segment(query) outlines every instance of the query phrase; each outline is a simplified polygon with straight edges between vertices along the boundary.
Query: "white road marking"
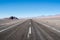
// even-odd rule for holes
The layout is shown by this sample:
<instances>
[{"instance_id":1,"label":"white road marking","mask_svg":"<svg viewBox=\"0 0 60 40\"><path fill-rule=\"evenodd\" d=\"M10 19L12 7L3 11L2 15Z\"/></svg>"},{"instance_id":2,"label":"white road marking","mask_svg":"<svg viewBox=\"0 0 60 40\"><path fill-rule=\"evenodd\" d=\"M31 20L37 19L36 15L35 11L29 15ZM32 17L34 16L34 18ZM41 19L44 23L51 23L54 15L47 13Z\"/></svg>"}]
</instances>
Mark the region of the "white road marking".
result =
<instances>
[{"instance_id":1,"label":"white road marking","mask_svg":"<svg viewBox=\"0 0 60 40\"><path fill-rule=\"evenodd\" d=\"M31 33L31 27L29 27L29 31L27 36L29 39L29 37Z\"/></svg>"},{"instance_id":2,"label":"white road marking","mask_svg":"<svg viewBox=\"0 0 60 40\"><path fill-rule=\"evenodd\" d=\"M60 30L58 30L52 27L52 29L58 32L60 32Z\"/></svg>"},{"instance_id":3,"label":"white road marking","mask_svg":"<svg viewBox=\"0 0 60 40\"><path fill-rule=\"evenodd\" d=\"M57 29L46 24L40 23L42 24L58 32L60 32L60 30L57 30Z\"/></svg>"},{"instance_id":4,"label":"white road marking","mask_svg":"<svg viewBox=\"0 0 60 40\"><path fill-rule=\"evenodd\" d=\"M8 28L1 30L0 31L1 32L5 31L16 26L17 25L18 25L18 23L14 25L8 27Z\"/></svg>"},{"instance_id":5,"label":"white road marking","mask_svg":"<svg viewBox=\"0 0 60 40\"><path fill-rule=\"evenodd\" d=\"M31 23L32 22L28 23L31 24Z\"/></svg>"},{"instance_id":6,"label":"white road marking","mask_svg":"<svg viewBox=\"0 0 60 40\"><path fill-rule=\"evenodd\" d=\"M31 34L31 27L29 27L29 34Z\"/></svg>"}]
</instances>

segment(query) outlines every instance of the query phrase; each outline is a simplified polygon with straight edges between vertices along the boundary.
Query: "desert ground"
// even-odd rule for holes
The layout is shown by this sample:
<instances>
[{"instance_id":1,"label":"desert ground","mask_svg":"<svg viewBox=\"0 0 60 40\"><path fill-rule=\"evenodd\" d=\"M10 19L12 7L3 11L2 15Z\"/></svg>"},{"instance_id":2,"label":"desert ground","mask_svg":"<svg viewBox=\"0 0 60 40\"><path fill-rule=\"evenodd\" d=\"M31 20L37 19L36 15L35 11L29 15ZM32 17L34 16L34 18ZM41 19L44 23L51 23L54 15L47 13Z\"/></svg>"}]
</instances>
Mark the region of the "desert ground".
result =
<instances>
[{"instance_id":1,"label":"desert ground","mask_svg":"<svg viewBox=\"0 0 60 40\"><path fill-rule=\"evenodd\" d=\"M10 19L0 19L0 40L60 40L60 28L59 25L60 27L59 23L60 25L60 20L58 19L44 18L36 18L26 19L22 18L24 19L12 19L14 20Z\"/></svg>"},{"instance_id":2,"label":"desert ground","mask_svg":"<svg viewBox=\"0 0 60 40\"><path fill-rule=\"evenodd\" d=\"M59 30L60 30L60 17L49 17L45 18L38 18L34 19L36 22L43 23L50 26L55 28Z\"/></svg>"}]
</instances>

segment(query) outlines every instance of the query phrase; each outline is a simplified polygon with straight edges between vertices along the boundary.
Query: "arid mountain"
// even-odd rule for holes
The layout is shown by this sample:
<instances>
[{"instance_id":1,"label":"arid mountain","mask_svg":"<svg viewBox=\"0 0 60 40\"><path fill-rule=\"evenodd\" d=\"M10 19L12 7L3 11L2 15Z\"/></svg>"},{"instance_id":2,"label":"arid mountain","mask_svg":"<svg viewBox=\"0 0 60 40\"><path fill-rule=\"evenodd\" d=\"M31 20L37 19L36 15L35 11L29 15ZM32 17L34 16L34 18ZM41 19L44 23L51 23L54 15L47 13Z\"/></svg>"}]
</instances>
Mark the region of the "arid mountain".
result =
<instances>
[{"instance_id":1,"label":"arid mountain","mask_svg":"<svg viewBox=\"0 0 60 40\"><path fill-rule=\"evenodd\" d=\"M15 19L19 19L17 17L11 16L3 19L9 19L7 20L12 19L12 20Z\"/></svg>"},{"instance_id":2,"label":"arid mountain","mask_svg":"<svg viewBox=\"0 0 60 40\"><path fill-rule=\"evenodd\" d=\"M46 16L38 17L36 18L45 19L60 19L60 15L50 15L52 16Z\"/></svg>"}]
</instances>

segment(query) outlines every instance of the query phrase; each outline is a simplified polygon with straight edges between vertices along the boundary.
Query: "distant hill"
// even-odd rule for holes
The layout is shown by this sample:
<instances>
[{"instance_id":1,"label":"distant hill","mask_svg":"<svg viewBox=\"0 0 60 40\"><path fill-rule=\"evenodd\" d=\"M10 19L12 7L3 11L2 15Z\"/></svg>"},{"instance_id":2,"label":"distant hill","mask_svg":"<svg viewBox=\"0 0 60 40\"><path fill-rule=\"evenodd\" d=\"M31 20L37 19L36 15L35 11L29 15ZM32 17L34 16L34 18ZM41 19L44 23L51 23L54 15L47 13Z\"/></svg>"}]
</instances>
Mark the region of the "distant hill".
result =
<instances>
[{"instance_id":1,"label":"distant hill","mask_svg":"<svg viewBox=\"0 0 60 40\"><path fill-rule=\"evenodd\" d=\"M19 19L16 17L12 16L10 17L8 18L10 19Z\"/></svg>"},{"instance_id":2,"label":"distant hill","mask_svg":"<svg viewBox=\"0 0 60 40\"><path fill-rule=\"evenodd\" d=\"M60 15L54 15L50 16L38 17L36 18L43 19L59 19L60 21Z\"/></svg>"}]
</instances>

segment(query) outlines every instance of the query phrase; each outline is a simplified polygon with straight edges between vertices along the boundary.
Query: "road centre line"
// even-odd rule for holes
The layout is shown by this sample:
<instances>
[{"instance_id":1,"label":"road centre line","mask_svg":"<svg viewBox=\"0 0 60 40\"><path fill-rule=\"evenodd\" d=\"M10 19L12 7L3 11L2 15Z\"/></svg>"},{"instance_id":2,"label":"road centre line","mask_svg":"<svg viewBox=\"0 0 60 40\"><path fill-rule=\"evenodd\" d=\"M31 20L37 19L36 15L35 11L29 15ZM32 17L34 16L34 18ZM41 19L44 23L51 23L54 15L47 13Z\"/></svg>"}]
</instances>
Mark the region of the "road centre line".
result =
<instances>
[{"instance_id":1,"label":"road centre line","mask_svg":"<svg viewBox=\"0 0 60 40\"><path fill-rule=\"evenodd\" d=\"M27 36L29 39L31 32L31 27L29 27L29 30Z\"/></svg>"}]
</instances>

